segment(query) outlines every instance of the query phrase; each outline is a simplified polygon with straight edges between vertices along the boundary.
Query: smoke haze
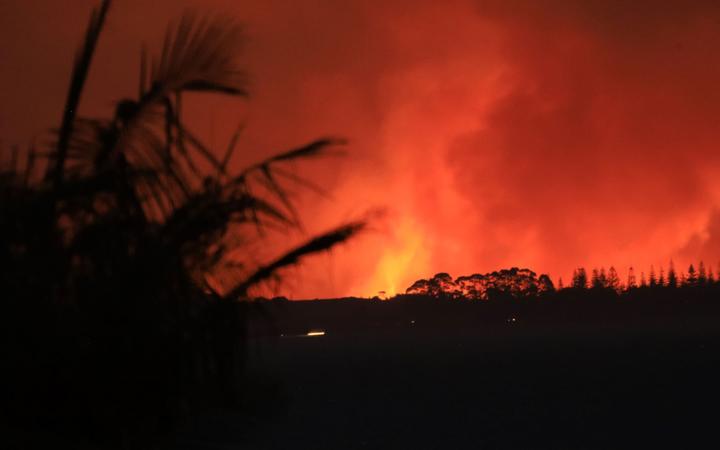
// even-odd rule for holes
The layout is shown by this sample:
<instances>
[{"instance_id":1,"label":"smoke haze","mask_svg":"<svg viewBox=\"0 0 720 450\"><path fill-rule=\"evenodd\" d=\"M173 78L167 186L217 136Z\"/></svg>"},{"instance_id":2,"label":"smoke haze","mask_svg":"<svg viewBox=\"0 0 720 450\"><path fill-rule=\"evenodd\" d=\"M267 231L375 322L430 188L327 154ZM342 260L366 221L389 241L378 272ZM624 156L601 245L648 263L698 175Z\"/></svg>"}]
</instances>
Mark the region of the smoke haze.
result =
<instances>
[{"instance_id":1,"label":"smoke haze","mask_svg":"<svg viewBox=\"0 0 720 450\"><path fill-rule=\"evenodd\" d=\"M298 191L308 232L318 231L382 207L388 214L374 223L372 232L289 273L279 292L298 298L401 292L415 280L442 271L458 276L516 265L567 279L575 266L615 266L622 276L631 264L639 272L675 260L677 268L702 259L715 270L720 256L720 91L716 81L720 79L720 7L716 2L646 1L401 1L383 2L318 0L235 2L227 0L144 1L116 1L100 46L82 107L85 114L108 113L114 100L135 94L141 41L158 48L166 24L188 8L230 12L247 25L248 41L244 57L250 74L252 97L245 103L197 100L194 126L209 141L221 146L240 122L247 124L236 165L241 165L320 136L339 135L349 138L348 157L303 165L304 175L328 189L329 199ZM80 39L93 1L32 0L0 4L1 61L0 137L5 144L43 140L43 130L58 123L75 48Z\"/></svg>"}]
</instances>

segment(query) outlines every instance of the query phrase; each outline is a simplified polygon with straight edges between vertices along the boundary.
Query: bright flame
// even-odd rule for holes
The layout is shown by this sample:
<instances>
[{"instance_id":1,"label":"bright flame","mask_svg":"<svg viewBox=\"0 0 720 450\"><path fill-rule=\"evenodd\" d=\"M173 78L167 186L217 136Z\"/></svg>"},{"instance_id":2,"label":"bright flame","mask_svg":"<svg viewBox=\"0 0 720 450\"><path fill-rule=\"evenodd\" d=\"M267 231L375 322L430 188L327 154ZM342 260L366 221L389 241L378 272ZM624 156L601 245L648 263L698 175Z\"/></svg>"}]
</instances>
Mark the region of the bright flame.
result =
<instances>
[{"instance_id":1,"label":"bright flame","mask_svg":"<svg viewBox=\"0 0 720 450\"><path fill-rule=\"evenodd\" d=\"M325 332L323 331L311 331L306 334L306 336L324 336L325 334Z\"/></svg>"},{"instance_id":2,"label":"bright flame","mask_svg":"<svg viewBox=\"0 0 720 450\"><path fill-rule=\"evenodd\" d=\"M379 260L372 276L363 291L373 296L379 291L384 291L388 298L405 291L418 275L427 272L427 263L429 254L420 231L409 219L401 221L396 231L395 242L391 247L387 248Z\"/></svg>"}]
</instances>

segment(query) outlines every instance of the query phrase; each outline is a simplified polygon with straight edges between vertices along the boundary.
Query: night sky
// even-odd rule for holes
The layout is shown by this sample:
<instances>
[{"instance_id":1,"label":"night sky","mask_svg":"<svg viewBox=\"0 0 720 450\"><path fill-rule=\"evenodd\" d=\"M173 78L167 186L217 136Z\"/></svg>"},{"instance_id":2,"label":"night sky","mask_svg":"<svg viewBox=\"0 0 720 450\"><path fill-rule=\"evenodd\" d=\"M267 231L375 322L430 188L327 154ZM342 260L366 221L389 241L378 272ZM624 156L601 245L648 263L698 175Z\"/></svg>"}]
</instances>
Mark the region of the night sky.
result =
<instances>
[{"instance_id":1,"label":"night sky","mask_svg":"<svg viewBox=\"0 0 720 450\"><path fill-rule=\"evenodd\" d=\"M324 135L348 137L347 156L297 166L303 175L327 189L327 198L298 189L297 197L308 235L380 208L387 212L361 237L290 272L279 292L298 298L401 292L415 280L442 271L456 276L515 266L526 267L568 280L573 267L615 266L623 277L631 264L638 274L673 260L680 269L701 259L716 271L720 257L720 78L720 3L713 1L515 1L511 0L345 1L116 0L100 43L82 106L81 115L111 114L113 101L136 94L141 42L158 49L167 24L187 9L236 15L249 36L243 58L250 76L251 97L246 102L214 98L192 100L194 128L210 143L223 148L234 128L242 121L246 126L235 167ZM0 138L4 145L48 142L47 129L59 123L74 53L95 0L28 0L0 2ZM295 232L285 244L304 239Z\"/></svg>"}]
</instances>

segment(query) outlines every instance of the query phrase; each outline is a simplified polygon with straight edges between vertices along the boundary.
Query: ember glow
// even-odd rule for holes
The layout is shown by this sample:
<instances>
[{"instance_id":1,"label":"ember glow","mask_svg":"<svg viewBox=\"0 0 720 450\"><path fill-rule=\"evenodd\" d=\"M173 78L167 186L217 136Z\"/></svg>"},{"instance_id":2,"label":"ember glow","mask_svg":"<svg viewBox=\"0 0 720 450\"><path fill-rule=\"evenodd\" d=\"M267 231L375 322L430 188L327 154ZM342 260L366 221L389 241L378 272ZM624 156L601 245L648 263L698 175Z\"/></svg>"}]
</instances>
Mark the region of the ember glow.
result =
<instances>
[{"instance_id":1,"label":"ember glow","mask_svg":"<svg viewBox=\"0 0 720 450\"><path fill-rule=\"evenodd\" d=\"M240 120L247 123L239 165L321 135L339 135L349 137L348 158L314 163L304 168L306 176L328 189L332 199L320 199L311 192L297 192L309 233L321 230L373 208L385 208L388 214L365 236L292 272L279 292L299 298L402 292L416 280L444 271L456 276L519 266L568 280L574 267L615 266L623 278L630 264L639 272L674 261L679 268L702 259L715 270L720 257L720 90L716 85L720 75L720 5L713 1L585 1L477 0L380 2L312 0L300 2L274 1L182 0L118 2L94 70L83 110L100 112L124 92L134 92L140 42L161 36L163 24L189 7L232 12L246 24L249 37L246 57L253 96L242 106L209 102L195 122L209 142L224 143ZM26 143L59 118L72 56L92 0L72 2L6 2L0 8L0 36L4 41L0 79L4 85L0 119L0 135L6 143Z\"/></svg>"}]
</instances>

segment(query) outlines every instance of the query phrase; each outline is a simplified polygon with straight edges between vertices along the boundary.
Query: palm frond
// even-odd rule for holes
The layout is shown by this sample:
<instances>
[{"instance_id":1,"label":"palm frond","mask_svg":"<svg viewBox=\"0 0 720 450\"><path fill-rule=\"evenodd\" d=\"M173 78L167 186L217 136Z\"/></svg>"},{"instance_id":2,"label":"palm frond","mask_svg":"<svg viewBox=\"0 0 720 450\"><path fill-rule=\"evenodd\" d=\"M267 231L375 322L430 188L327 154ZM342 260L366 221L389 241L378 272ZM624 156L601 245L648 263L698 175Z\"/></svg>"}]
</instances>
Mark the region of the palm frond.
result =
<instances>
[{"instance_id":1,"label":"palm frond","mask_svg":"<svg viewBox=\"0 0 720 450\"><path fill-rule=\"evenodd\" d=\"M0 163L0 255L13 262L1 273L11 314L6 322L19 325L10 335L31 337L17 339L9 358L14 389L31 395L12 396L10 408L26 408L28 420L41 424L67 416L56 425L64 433L72 425L84 443L89 419L99 418L98 437L118 436L118 442L148 442L147 435L160 431L160 423L234 396L233 382L239 379L238 351L245 328L241 321L249 309L245 303L220 301L217 285L233 299L246 294L251 286L277 279L282 268L299 263L308 255L332 248L363 230L366 222L351 222L311 239L267 264L263 230L286 232L300 225L290 194L294 185L315 186L297 176L283 164L327 154L328 147L345 143L339 139L325 138L269 158L238 173L229 167L242 127L237 130L224 154L205 145L182 121L182 95L186 90L245 96L246 78L235 57L243 38L242 29L229 19L186 16L168 31L160 57L151 62L142 48L137 98L118 101L113 118L82 118L77 112L94 52L112 1L103 0L93 13L75 61L62 121L52 144L31 148L25 166L16 152L7 171ZM47 398L57 390L37 390L34 380L42 380L44 385L71 387ZM137 392L158 394L138 404ZM113 394L98 401L94 394L102 389ZM39 363L31 362L26 355L35 355ZM36 352L49 342L48 352Z\"/></svg>"},{"instance_id":2,"label":"palm frond","mask_svg":"<svg viewBox=\"0 0 720 450\"><path fill-rule=\"evenodd\" d=\"M72 134L78 107L98 40L104 25L106 16L112 0L103 0L100 6L93 11L86 33L85 40L76 57L61 124L54 163L48 166L48 175L53 177L54 184L58 186L63 180L63 173L70 139Z\"/></svg>"},{"instance_id":3,"label":"palm frond","mask_svg":"<svg viewBox=\"0 0 720 450\"><path fill-rule=\"evenodd\" d=\"M238 178L246 177L248 173L268 167L280 162L286 162L301 159L305 159L317 157L326 154L328 148L333 147L346 145L347 141L343 139L327 137L318 139L300 147L274 155L266 159L247 168L238 175Z\"/></svg>"},{"instance_id":4,"label":"palm frond","mask_svg":"<svg viewBox=\"0 0 720 450\"><path fill-rule=\"evenodd\" d=\"M176 121L175 125L179 131L187 141L196 151L202 157L216 169L219 170L222 168L222 164L217 158L212 150L202 142L202 140L198 137L179 121Z\"/></svg>"},{"instance_id":5,"label":"palm frond","mask_svg":"<svg viewBox=\"0 0 720 450\"><path fill-rule=\"evenodd\" d=\"M30 148L28 153L24 177L24 185L28 186L31 180L37 157L37 151L35 147L34 142Z\"/></svg>"},{"instance_id":6,"label":"palm frond","mask_svg":"<svg viewBox=\"0 0 720 450\"><path fill-rule=\"evenodd\" d=\"M142 98L144 96L148 89L146 84L147 80L147 50L144 44L141 49L140 64L139 80L138 93L138 98Z\"/></svg>"},{"instance_id":7,"label":"palm frond","mask_svg":"<svg viewBox=\"0 0 720 450\"><path fill-rule=\"evenodd\" d=\"M236 129L232 136L225 153L220 163L219 174L224 174L231 159L231 158L237 147L237 143L241 134L245 127L244 123L241 123Z\"/></svg>"},{"instance_id":8,"label":"palm frond","mask_svg":"<svg viewBox=\"0 0 720 450\"><path fill-rule=\"evenodd\" d=\"M292 223L281 210L261 198L245 193L227 198L223 198L223 192L207 191L195 196L174 210L163 225L160 231L160 235L167 243L167 247L178 248L189 243L206 240L206 236L214 236L218 239L224 235L230 224L254 223L265 227L273 223L278 223L288 225Z\"/></svg>"},{"instance_id":9,"label":"palm frond","mask_svg":"<svg viewBox=\"0 0 720 450\"><path fill-rule=\"evenodd\" d=\"M160 60L153 64L151 90L165 95L170 92L183 91L206 91L243 96L247 95L246 85L247 79L245 72L237 65L237 55L244 38L243 28L228 18L199 18L187 13L176 26L168 29Z\"/></svg>"},{"instance_id":10,"label":"palm frond","mask_svg":"<svg viewBox=\"0 0 720 450\"><path fill-rule=\"evenodd\" d=\"M309 190L315 194L327 198L331 198L328 194L326 190L311 181L296 174L290 171L284 169L280 167L274 167L272 172L280 177L289 181L290 182L308 190Z\"/></svg>"},{"instance_id":11,"label":"palm frond","mask_svg":"<svg viewBox=\"0 0 720 450\"><path fill-rule=\"evenodd\" d=\"M260 267L246 279L231 290L224 298L235 299L246 297L249 289L254 286L276 275L279 270L285 267L294 265L299 263L301 259L307 256L330 249L341 243L345 242L363 230L366 226L365 221L358 221L348 223L316 237L288 252L269 264Z\"/></svg>"},{"instance_id":12,"label":"palm frond","mask_svg":"<svg viewBox=\"0 0 720 450\"><path fill-rule=\"evenodd\" d=\"M288 217L291 219L293 224L298 227L301 227L299 216L292 202L286 189L285 189L276 181L272 170L267 165L260 170L261 175L260 182L268 191L278 199L288 213Z\"/></svg>"}]
</instances>

